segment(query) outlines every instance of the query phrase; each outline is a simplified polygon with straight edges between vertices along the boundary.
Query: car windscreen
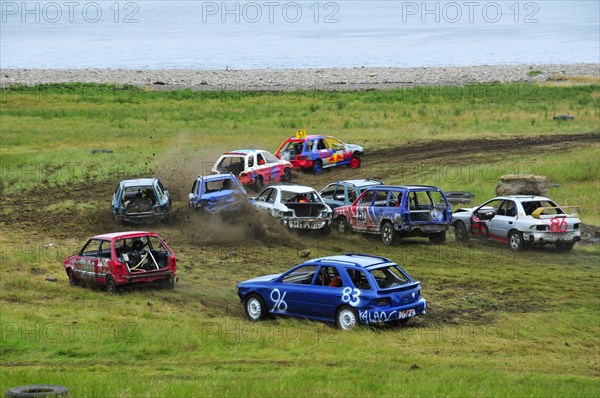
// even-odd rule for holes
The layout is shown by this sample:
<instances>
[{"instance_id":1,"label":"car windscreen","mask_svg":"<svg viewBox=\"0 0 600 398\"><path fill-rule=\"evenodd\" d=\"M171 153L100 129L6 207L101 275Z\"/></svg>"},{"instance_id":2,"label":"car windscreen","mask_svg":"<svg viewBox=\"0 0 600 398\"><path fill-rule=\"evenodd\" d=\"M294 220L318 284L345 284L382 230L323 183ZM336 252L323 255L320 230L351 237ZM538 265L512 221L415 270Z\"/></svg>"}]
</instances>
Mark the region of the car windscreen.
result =
<instances>
[{"instance_id":1,"label":"car windscreen","mask_svg":"<svg viewBox=\"0 0 600 398\"><path fill-rule=\"evenodd\" d=\"M380 289L384 289L401 286L407 283L411 282L407 275L394 265L389 267L384 267L375 269L370 271L377 283Z\"/></svg>"},{"instance_id":2,"label":"car windscreen","mask_svg":"<svg viewBox=\"0 0 600 398\"><path fill-rule=\"evenodd\" d=\"M236 187L231 179L221 179L223 180L218 180L206 181L204 184L204 194L209 193L227 190L232 189L236 189Z\"/></svg>"}]
</instances>

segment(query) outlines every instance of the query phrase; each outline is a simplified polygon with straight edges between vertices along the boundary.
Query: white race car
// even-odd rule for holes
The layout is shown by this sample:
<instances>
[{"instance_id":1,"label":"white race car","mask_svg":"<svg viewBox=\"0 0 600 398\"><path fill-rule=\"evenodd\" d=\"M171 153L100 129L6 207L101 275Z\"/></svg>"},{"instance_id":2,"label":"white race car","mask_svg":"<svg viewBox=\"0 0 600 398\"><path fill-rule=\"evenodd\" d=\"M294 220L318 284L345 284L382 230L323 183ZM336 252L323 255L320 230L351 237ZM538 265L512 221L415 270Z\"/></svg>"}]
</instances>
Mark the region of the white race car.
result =
<instances>
[{"instance_id":1,"label":"white race car","mask_svg":"<svg viewBox=\"0 0 600 398\"><path fill-rule=\"evenodd\" d=\"M274 186L269 186L259 193L257 197L250 199L250 204L256 208L266 212L272 216L280 218L282 224L292 229L315 230L319 230L327 234L330 230L332 215L332 210L323 200L319 194L311 187L296 185L276 185Z\"/></svg>"},{"instance_id":2,"label":"white race car","mask_svg":"<svg viewBox=\"0 0 600 398\"><path fill-rule=\"evenodd\" d=\"M528 244L544 245L549 244L555 244L558 251L567 251L572 249L575 242L580 241L580 219L575 215L577 207L559 207L554 202L547 198L539 196L529 196L519 195L492 198L476 208L463 208L456 210L452 213L452 223L455 229L456 241L468 241L470 237L486 239L492 239L509 244L510 248L514 250L521 250ZM571 210L571 214L567 214L567 210Z\"/></svg>"}]
</instances>

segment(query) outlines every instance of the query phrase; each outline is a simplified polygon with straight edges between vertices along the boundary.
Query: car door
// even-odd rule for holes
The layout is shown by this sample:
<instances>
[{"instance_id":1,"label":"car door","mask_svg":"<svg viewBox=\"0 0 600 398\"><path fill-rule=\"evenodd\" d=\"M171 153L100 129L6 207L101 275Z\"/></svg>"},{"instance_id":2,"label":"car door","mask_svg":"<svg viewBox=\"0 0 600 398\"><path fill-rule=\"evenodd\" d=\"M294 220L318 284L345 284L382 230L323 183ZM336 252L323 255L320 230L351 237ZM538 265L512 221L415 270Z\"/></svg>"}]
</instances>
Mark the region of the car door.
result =
<instances>
[{"instance_id":1,"label":"car door","mask_svg":"<svg viewBox=\"0 0 600 398\"><path fill-rule=\"evenodd\" d=\"M328 265L324 265L319 268L313 282L308 289L306 295L307 305L307 309L313 317L325 320L333 320L335 317L335 312L342 300L344 285L340 276L340 268ZM332 285L332 283L337 276L339 283Z\"/></svg>"},{"instance_id":2,"label":"car door","mask_svg":"<svg viewBox=\"0 0 600 398\"><path fill-rule=\"evenodd\" d=\"M252 202L253 206L260 210L271 214L273 208L277 193L275 188L269 187L259 193L259 196Z\"/></svg>"},{"instance_id":3,"label":"car door","mask_svg":"<svg viewBox=\"0 0 600 398\"><path fill-rule=\"evenodd\" d=\"M375 195L373 200L372 205L368 210L367 215L367 222L366 229L370 232L379 233L381 222L386 216L388 212L388 191L377 191Z\"/></svg>"},{"instance_id":4,"label":"car door","mask_svg":"<svg viewBox=\"0 0 600 398\"><path fill-rule=\"evenodd\" d=\"M96 281L98 265L100 244L103 242L98 239L90 239L82 248L73 265L73 270L78 276L77 278L95 282Z\"/></svg>"},{"instance_id":5,"label":"car door","mask_svg":"<svg viewBox=\"0 0 600 398\"><path fill-rule=\"evenodd\" d=\"M336 164L345 160L346 156L345 149L345 145L340 141L332 137L326 137L325 139L327 147L330 149L331 153L330 157L328 160L328 164Z\"/></svg>"},{"instance_id":6,"label":"car door","mask_svg":"<svg viewBox=\"0 0 600 398\"><path fill-rule=\"evenodd\" d=\"M368 213L369 213L369 209L377 191L371 190L367 190L361 195L352 210L350 215L349 221L352 229L356 231L360 231L365 232L368 230L368 224L370 220Z\"/></svg>"},{"instance_id":7,"label":"car door","mask_svg":"<svg viewBox=\"0 0 600 398\"><path fill-rule=\"evenodd\" d=\"M324 166L329 164L331 155L334 153L327 145L326 141L322 138L318 138L313 141L313 153L315 153L322 162Z\"/></svg>"},{"instance_id":8,"label":"car door","mask_svg":"<svg viewBox=\"0 0 600 398\"><path fill-rule=\"evenodd\" d=\"M266 303L270 312L296 316L310 316L311 311L307 304L307 292L309 287L313 282L318 267L315 265L304 265L295 268L282 275L272 286L267 298Z\"/></svg>"},{"instance_id":9,"label":"car door","mask_svg":"<svg viewBox=\"0 0 600 398\"><path fill-rule=\"evenodd\" d=\"M506 241L508 237L508 233L513 227L516 220L517 210L516 203L511 200L504 200L500 206L499 206L495 216L488 222L488 229L491 237L501 241Z\"/></svg>"},{"instance_id":10,"label":"car door","mask_svg":"<svg viewBox=\"0 0 600 398\"><path fill-rule=\"evenodd\" d=\"M470 232L473 237L480 238L489 238L489 230L490 222L495 216L490 219L485 219L486 213L491 212L496 213L498 208L500 207L503 201L500 199L493 199L480 206L475 210L471 216L471 221Z\"/></svg>"}]
</instances>

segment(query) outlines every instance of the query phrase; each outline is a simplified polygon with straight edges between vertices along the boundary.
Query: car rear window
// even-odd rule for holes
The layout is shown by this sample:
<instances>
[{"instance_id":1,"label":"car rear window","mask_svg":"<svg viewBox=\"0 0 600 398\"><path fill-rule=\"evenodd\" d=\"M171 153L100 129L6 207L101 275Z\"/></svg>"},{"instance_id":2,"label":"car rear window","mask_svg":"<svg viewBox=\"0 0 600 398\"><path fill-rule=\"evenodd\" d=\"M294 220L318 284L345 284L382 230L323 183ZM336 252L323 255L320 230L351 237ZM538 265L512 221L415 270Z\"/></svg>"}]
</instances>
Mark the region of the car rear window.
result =
<instances>
[{"instance_id":1,"label":"car rear window","mask_svg":"<svg viewBox=\"0 0 600 398\"><path fill-rule=\"evenodd\" d=\"M396 267L387 267L383 268L380 268L370 271L373 276L378 284L380 289L385 289L400 286L410 282L410 280L401 270Z\"/></svg>"}]
</instances>

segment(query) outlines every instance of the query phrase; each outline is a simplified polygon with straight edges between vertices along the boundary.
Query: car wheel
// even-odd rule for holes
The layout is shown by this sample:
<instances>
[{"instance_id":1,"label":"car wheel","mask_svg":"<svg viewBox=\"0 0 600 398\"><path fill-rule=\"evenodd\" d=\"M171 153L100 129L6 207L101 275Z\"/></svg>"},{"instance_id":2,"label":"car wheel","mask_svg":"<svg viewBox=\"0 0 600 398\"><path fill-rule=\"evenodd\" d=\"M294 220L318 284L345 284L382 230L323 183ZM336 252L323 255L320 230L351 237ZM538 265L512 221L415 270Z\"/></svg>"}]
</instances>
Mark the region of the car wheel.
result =
<instances>
[{"instance_id":1,"label":"car wheel","mask_svg":"<svg viewBox=\"0 0 600 398\"><path fill-rule=\"evenodd\" d=\"M361 164L361 160L358 156L354 155L355 156L352 156L350 160L349 167L353 169L359 168Z\"/></svg>"},{"instance_id":2,"label":"car wheel","mask_svg":"<svg viewBox=\"0 0 600 398\"><path fill-rule=\"evenodd\" d=\"M336 229L338 233L343 234L347 233L349 230L349 226L348 226L346 218L342 216L341 216L337 218L336 223Z\"/></svg>"},{"instance_id":3,"label":"car wheel","mask_svg":"<svg viewBox=\"0 0 600 398\"><path fill-rule=\"evenodd\" d=\"M464 223L460 221L459 221L454 225L455 237L456 241L461 242L468 242L469 240L469 236L466 227Z\"/></svg>"},{"instance_id":4,"label":"car wheel","mask_svg":"<svg viewBox=\"0 0 600 398\"><path fill-rule=\"evenodd\" d=\"M254 189L258 192L262 189L264 185L263 184L263 180L262 176L258 176L255 181L254 185Z\"/></svg>"},{"instance_id":5,"label":"car wheel","mask_svg":"<svg viewBox=\"0 0 600 398\"><path fill-rule=\"evenodd\" d=\"M320 174L322 170L322 162L321 160L317 160L313 162L313 170L314 174Z\"/></svg>"},{"instance_id":6,"label":"car wheel","mask_svg":"<svg viewBox=\"0 0 600 398\"><path fill-rule=\"evenodd\" d=\"M560 243L556 243L556 250L559 252L565 252L569 251L573 249L574 243L572 242L564 243L566 242L562 242Z\"/></svg>"},{"instance_id":7,"label":"car wheel","mask_svg":"<svg viewBox=\"0 0 600 398\"><path fill-rule=\"evenodd\" d=\"M175 285L175 282L173 278L171 276L170 278L162 280L161 279L160 286L163 289L170 290L174 289Z\"/></svg>"},{"instance_id":8,"label":"car wheel","mask_svg":"<svg viewBox=\"0 0 600 398\"><path fill-rule=\"evenodd\" d=\"M439 244L443 243L446 239L446 232L444 231L441 232L429 234L429 237L428 235L430 242L431 242L435 244Z\"/></svg>"},{"instance_id":9,"label":"car wheel","mask_svg":"<svg viewBox=\"0 0 600 398\"><path fill-rule=\"evenodd\" d=\"M357 326L358 322L357 313L353 308L345 306L341 308L337 311L336 318L336 323L337 327L343 330L352 330Z\"/></svg>"},{"instance_id":10,"label":"car wheel","mask_svg":"<svg viewBox=\"0 0 600 398\"><path fill-rule=\"evenodd\" d=\"M283 176L283 178L282 178L284 182L290 182L292 179L291 169L290 168L286 168L284 171Z\"/></svg>"},{"instance_id":11,"label":"car wheel","mask_svg":"<svg viewBox=\"0 0 600 398\"><path fill-rule=\"evenodd\" d=\"M266 316L266 306L264 302L260 296L256 294L250 294L245 301L245 311L247 316L250 321L258 321L264 319Z\"/></svg>"},{"instance_id":12,"label":"car wheel","mask_svg":"<svg viewBox=\"0 0 600 398\"><path fill-rule=\"evenodd\" d=\"M387 245L390 245L394 243L396 233L391 222L384 222L381 228L381 238L383 243Z\"/></svg>"},{"instance_id":13,"label":"car wheel","mask_svg":"<svg viewBox=\"0 0 600 398\"><path fill-rule=\"evenodd\" d=\"M524 242L522 234L518 231L513 230L509 233L508 240L509 246L512 250L519 251L523 250L524 246Z\"/></svg>"},{"instance_id":14,"label":"car wheel","mask_svg":"<svg viewBox=\"0 0 600 398\"><path fill-rule=\"evenodd\" d=\"M68 269L67 272L69 282L71 286L75 286L78 285L78 281L75 277L73 272L72 269Z\"/></svg>"},{"instance_id":15,"label":"car wheel","mask_svg":"<svg viewBox=\"0 0 600 398\"><path fill-rule=\"evenodd\" d=\"M106 276L106 289L107 293L111 294L115 294L118 293L119 290L117 285L112 277L113 276L108 275L110 276Z\"/></svg>"}]
</instances>

